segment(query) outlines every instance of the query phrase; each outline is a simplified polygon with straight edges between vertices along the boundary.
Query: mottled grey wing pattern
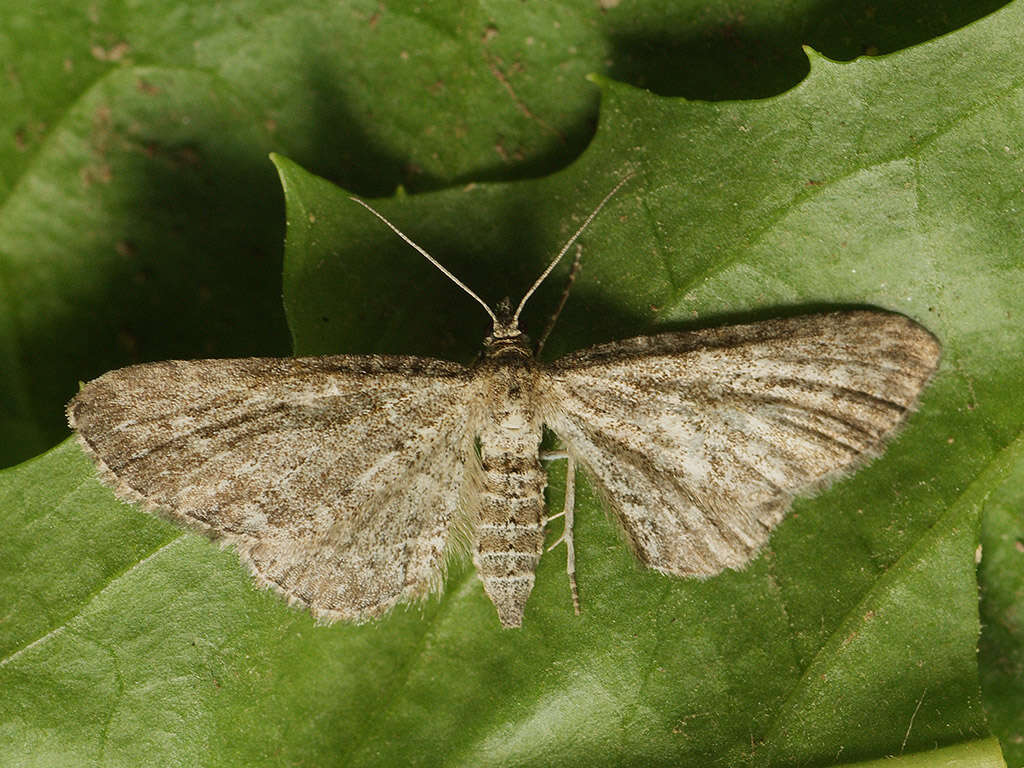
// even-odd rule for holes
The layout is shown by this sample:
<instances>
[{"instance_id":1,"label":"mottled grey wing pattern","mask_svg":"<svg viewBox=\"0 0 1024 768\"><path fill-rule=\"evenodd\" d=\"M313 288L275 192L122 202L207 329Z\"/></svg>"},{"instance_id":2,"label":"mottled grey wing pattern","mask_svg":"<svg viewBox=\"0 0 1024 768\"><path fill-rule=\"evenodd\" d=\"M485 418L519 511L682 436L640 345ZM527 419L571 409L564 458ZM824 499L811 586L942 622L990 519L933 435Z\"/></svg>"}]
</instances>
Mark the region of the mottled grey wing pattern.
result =
<instances>
[{"instance_id":1,"label":"mottled grey wing pattern","mask_svg":"<svg viewBox=\"0 0 1024 768\"><path fill-rule=\"evenodd\" d=\"M857 311L795 317L752 324L644 337L589 348L563 358L546 367L543 384L545 421L587 469L619 517L637 556L647 565L669 574L706 576L747 563L785 513L794 494L812 488L881 450L883 442L903 420L936 367L941 348L928 331L902 316L880 312Z\"/></svg>"},{"instance_id":2,"label":"mottled grey wing pattern","mask_svg":"<svg viewBox=\"0 0 1024 768\"><path fill-rule=\"evenodd\" d=\"M155 507L174 518L234 544L260 582L277 586L288 598L305 604L320 618L359 620L378 615L396 603L424 594L439 585L450 530L457 517L464 469L473 445L467 425L473 386L469 370L454 363L414 358L337 356L316 358L174 361L140 365L110 372L85 386L68 406L68 420L106 479L123 497Z\"/></svg>"}]
</instances>

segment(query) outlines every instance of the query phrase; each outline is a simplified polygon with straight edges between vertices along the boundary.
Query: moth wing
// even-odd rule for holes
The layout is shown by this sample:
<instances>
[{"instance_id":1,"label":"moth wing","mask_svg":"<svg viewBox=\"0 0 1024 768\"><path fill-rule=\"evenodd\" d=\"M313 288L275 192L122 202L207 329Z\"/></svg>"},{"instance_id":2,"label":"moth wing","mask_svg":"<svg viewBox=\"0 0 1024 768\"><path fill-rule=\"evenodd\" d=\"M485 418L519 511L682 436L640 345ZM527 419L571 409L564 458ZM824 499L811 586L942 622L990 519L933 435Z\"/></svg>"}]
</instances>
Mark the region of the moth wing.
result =
<instances>
[{"instance_id":1,"label":"moth wing","mask_svg":"<svg viewBox=\"0 0 1024 768\"><path fill-rule=\"evenodd\" d=\"M787 510L795 493L815 488L877 453L911 409L937 366L941 347L928 330L900 315L867 310L805 316L681 333L668 333L597 346L566 356L546 368L543 388L545 421L587 469L618 516L635 553L647 565L669 574L707 576L748 563Z\"/></svg>"},{"instance_id":2,"label":"moth wing","mask_svg":"<svg viewBox=\"0 0 1024 768\"><path fill-rule=\"evenodd\" d=\"M446 547L457 516L463 476L473 445L467 425L472 384L469 369L450 363L413 357L338 357L175 361L138 365L110 372L87 384L68 405L68 421L118 496L158 509L171 518L233 544L261 583L273 585L291 600L306 604L319 619L361 620L381 614L397 602L408 600L440 587Z\"/></svg>"}]
</instances>

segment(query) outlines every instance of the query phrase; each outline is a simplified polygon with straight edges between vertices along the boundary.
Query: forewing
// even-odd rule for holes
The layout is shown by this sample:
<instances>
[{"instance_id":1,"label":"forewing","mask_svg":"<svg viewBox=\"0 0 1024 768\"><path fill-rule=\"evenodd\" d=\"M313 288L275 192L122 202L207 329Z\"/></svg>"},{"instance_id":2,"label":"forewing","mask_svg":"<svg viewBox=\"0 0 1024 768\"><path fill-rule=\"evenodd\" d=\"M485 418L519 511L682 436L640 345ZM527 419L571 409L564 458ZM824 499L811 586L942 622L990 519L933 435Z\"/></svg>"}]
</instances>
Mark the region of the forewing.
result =
<instances>
[{"instance_id":1,"label":"forewing","mask_svg":"<svg viewBox=\"0 0 1024 768\"><path fill-rule=\"evenodd\" d=\"M113 371L87 384L68 405L68 420L108 481L123 498L144 502L177 520L233 543L261 582L274 585L291 599L305 604L320 618L358 620L378 615L397 602L424 594L439 584L448 535L456 517L463 471L472 442L466 425L472 384L468 369L449 363L413 357L340 357L174 361L140 365Z\"/></svg>"},{"instance_id":2,"label":"forewing","mask_svg":"<svg viewBox=\"0 0 1024 768\"><path fill-rule=\"evenodd\" d=\"M618 515L637 556L649 566L671 574L707 576L748 562L783 516L794 494L814 488L878 452L912 407L937 365L941 347L928 331L903 316L879 312L859 311L805 316L691 332L662 334L592 347L556 361L545 373L545 422L587 468Z\"/></svg>"}]
</instances>

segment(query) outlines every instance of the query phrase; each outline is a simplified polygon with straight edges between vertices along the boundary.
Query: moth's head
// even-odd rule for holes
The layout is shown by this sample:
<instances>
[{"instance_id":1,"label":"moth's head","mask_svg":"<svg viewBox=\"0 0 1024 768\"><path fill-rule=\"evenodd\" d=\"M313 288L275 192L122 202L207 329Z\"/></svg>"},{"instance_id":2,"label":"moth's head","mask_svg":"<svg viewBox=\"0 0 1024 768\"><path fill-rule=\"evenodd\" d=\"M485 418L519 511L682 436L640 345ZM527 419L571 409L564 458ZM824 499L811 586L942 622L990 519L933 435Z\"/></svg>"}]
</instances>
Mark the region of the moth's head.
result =
<instances>
[{"instance_id":1,"label":"moth's head","mask_svg":"<svg viewBox=\"0 0 1024 768\"><path fill-rule=\"evenodd\" d=\"M499 302L495 308L492 333L489 338L498 339L505 339L517 337L523 335L518 326L518 318L514 312L509 297L505 297Z\"/></svg>"},{"instance_id":2,"label":"moth's head","mask_svg":"<svg viewBox=\"0 0 1024 768\"><path fill-rule=\"evenodd\" d=\"M527 336L519 329L517 313L513 310L510 300L507 296L499 302L494 311L492 332L484 339L485 351L488 356L494 356L509 350L531 354L530 342Z\"/></svg>"}]
</instances>

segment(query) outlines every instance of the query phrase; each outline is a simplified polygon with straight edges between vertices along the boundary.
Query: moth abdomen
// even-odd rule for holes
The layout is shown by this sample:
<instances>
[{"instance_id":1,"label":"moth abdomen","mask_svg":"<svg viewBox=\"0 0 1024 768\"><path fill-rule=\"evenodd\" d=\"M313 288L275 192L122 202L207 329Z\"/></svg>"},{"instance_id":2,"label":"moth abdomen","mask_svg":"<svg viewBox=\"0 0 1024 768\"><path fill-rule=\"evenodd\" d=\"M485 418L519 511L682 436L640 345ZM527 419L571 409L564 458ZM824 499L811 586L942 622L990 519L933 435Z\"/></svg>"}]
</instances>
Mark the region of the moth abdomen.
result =
<instances>
[{"instance_id":1,"label":"moth abdomen","mask_svg":"<svg viewBox=\"0 0 1024 768\"><path fill-rule=\"evenodd\" d=\"M544 491L546 476L535 455L530 471L519 470L510 476L484 468L479 520L474 547L474 562L487 594L495 605L501 623L507 627L521 626L524 607L534 584L534 575L544 545Z\"/></svg>"},{"instance_id":2,"label":"moth abdomen","mask_svg":"<svg viewBox=\"0 0 1024 768\"><path fill-rule=\"evenodd\" d=\"M527 403L516 397L497 397L501 413L498 418L487 421L480 435L481 463L482 467L479 508L474 544L474 562L487 594L495 605L502 625L508 627L521 626L524 607L534 584L534 573L543 550L545 505L544 494L547 478L538 458L542 429Z\"/></svg>"}]
</instances>

